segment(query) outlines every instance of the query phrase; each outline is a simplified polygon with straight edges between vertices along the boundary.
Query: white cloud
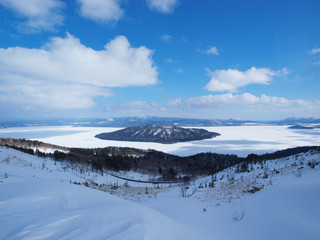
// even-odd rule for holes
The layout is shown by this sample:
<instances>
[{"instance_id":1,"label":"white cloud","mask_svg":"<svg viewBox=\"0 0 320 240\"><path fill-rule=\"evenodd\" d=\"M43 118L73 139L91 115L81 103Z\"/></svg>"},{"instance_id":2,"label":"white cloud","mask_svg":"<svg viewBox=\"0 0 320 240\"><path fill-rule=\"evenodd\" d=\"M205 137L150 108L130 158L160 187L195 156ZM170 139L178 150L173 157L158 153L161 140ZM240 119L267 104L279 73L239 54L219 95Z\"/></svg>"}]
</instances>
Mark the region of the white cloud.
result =
<instances>
[{"instance_id":1,"label":"white cloud","mask_svg":"<svg viewBox=\"0 0 320 240\"><path fill-rule=\"evenodd\" d=\"M80 40L69 34L64 38L53 38L47 45L40 49L32 49L17 47L5 49L0 49L0 96L8 102L20 104L27 104L52 108L86 108L94 105L94 98L100 96L105 97L110 96L110 90L106 89L112 87L141 86L157 83L157 71L152 60L152 51L143 46L136 48L131 47L126 37L122 36L117 37L105 45L104 49L99 51L89 48L81 44Z\"/></svg>"},{"instance_id":2,"label":"white cloud","mask_svg":"<svg viewBox=\"0 0 320 240\"><path fill-rule=\"evenodd\" d=\"M4 86L2 83L0 86L0 98L4 102L14 103L21 106L25 109L30 108L34 109L38 107L49 110L52 109L81 109L93 107L95 104L93 98L99 96L108 97L112 95L109 90L103 89L95 86L67 83L45 83L38 81L31 82L28 78L28 82L22 81L21 82L17 81L13 83L9 83Z\"/></svg>"},{"instance_id":3,"label":"white cloud","mask_svg":"<svg viewBox=\"0 0 320 240\"><path fill-rule=\"evenodd\" d=\"M58 26L62 25L63 21L63 17L61 13L61 10L65 4L60 0L5 0L0 0L0 5L12 10L20 17L26 20L22 23L21 28L23 31L30 32L35 32L44 30L47 31L53 31Z\"/></svg>"},{"instance_id":4,"label":"white cloud","mask_svg":"<svg viewBox=\"0 0 320 240\"><path fill-rule=\"evenodd\" d=\"M320 52L320 48L314 48L310 51L307 52L310 54L319 54Z\"/></svg>"},{"instance_id":5,"label":"white cloud","mask_svg":"<svg viewBox=\"0 0 320 240\"><path fill-rule=\"evenodd\" d=\"M214 46L212 47L211 47L205 51L205 53L215 55L219 55L219 53L218 49Z\"/></svg>"},{"instance_id":6,"label":"white cloud","mask_svg":"<svg viewBox=\"0 0 320 240\"><path fill-rule=\"evenodd\" d=\"M177 5L178 4L178 0L146 0L147 4L148 7L153 10L164 13L172 13Z\"/></svg>"},{"instance_id":7,"label":"white cloud","mask_svg":"<svg viewBox=\"0 0 320 240\"><path fill-rule=\"evenodd\" d=\"M165 34L161 36L161 39L166 42L167 42L171 41L172 37L171 35Z\"/></svg>"},{"instance_id":8,"label":"white cloud","mask_svg":"<svg viewBox=\"0 0 320 240\"><path fill-rule=\"evenodd\" d=\"M299 99L293 100L289 100L285 98L272 96L262 95L258 97L249 93L240 94L238 95L234 95L230 93L225 94L215 95L209 95L197 97L186 99L186 104L192 107L200 108L237 107L246 107L269 108L280 108L292 106L297 106L304 107L310 105L310 103L304 100Z\"/></svg>"},{"instance_id":9,"label":"white cloud","mask_svg":"<svg viewBox=\"0 0 320 240\"><path fill-rule=\"evenodd\" d=\"M112 112L113 114L118 115L123 115L125 116L139 114L137 115L144 114L148 114L152 113L157 114L166 110L166 108L157 103L148 102L144 101L131 101L129 102L112 104L108 104L108 110Z\"/></svg>"},{"instance_id":10,"label":"white cloud","mask_svg":"<svg viewBox=\"0 0 320 240\"><path fill-rule=\"evenodd\" d=\"M314 60L313 64L316 65L320 65L320 59L319 61L320 53L320 48L314 48L306 53L311 54L316 56L314 56Z\"/></svg>"},{"instance_id":11,"label":"white cloud","mask_svg":"<svg viewBox=\"0 0 320 240\"><path fill-rule=\"evenodd\" d=\"M238 88L251 84L269 84L273 77L287 74L289 72L285 69L278 71L274 71L270 69L266 68L257 68L253 67L248 70L243 72L235 69L219 70L211 71L207 69L208 74L211 78L210 82L206 86L205 88L210 91L220 91L237 92Z\"/></svg>"},{"instance_id":12,"label":"white cloud","mask_svg":"<svg viewBox=\"0 0 320 240\"><path fill-rule=\"evenodd\" d=\"M119 0L77 0L80 4L80 13L82 16L95 21L104 21L119 20L123 15L123 11L120 7L119 2Z\"/></svg>"},{"instance_id":13,"label":"white cloud","mask_svg":"<svg viewBox=\"0 0 320 240\"><path fill-rule=\"evenodd\" d=\"M168 111L175 113L179 112L182 114L186 114L190 117L198 117L216 119L220 118L222 119L239 117L245 119L272 120L277 119L281 119L294 116L302 117L319 115L320 111L320 100L289 99L281 97L264 95L258 96L249 93L237 94L227 93L225 94L198 96L185 99L177 98L167 103Z\"/></svg>"},{"instance_id":14,"label":"white cloud","mask_svg":"<svg viewBox=\"0 0 320 240\"><path fill-rule=\"evenodd\" d=\"M183 102L181 97L179 98L177 98L173 100L172 101L167 103L167 106L175 108L179 108L183 107Z\"/></svg>"}]
</instances>

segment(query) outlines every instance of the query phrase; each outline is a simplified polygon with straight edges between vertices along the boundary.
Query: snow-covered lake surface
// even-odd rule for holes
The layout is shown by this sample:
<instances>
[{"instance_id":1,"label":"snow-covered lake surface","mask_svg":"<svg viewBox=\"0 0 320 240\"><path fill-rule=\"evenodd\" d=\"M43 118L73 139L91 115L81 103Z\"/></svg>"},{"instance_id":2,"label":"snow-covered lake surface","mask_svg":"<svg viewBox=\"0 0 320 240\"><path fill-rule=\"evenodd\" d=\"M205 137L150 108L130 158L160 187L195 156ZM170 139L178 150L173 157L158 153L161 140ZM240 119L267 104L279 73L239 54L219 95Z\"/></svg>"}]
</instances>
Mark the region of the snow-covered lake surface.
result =
<instances>
[{"instance_id":1,"label":"snow-covered lake surface","mask_svg":"<svg viewBox=\"0 0 320 240\"><path fill-rule=\"evenodd\" d=\"M0 137L23 138L37 140L53 144L69 147L77 147L90 148L114 146L139 148L144 149L153 149L182 156L192 155L201 152L209 152L236 154L239 156L246 156L250 153L255 153L260 154L297 146L305 146L320 145L320 129L310 129L304 130L292 129L288 129L288 126L240 126L218 127L203 127L207 130L220 133L222 135L215 138L207 140L170 144L150 143L102 140L94 137L96 134L115 131L122 128L100 127L84 127L62 126L55 126L53 127L25 127L0 129Z\"/></svg>"}]
</instances>

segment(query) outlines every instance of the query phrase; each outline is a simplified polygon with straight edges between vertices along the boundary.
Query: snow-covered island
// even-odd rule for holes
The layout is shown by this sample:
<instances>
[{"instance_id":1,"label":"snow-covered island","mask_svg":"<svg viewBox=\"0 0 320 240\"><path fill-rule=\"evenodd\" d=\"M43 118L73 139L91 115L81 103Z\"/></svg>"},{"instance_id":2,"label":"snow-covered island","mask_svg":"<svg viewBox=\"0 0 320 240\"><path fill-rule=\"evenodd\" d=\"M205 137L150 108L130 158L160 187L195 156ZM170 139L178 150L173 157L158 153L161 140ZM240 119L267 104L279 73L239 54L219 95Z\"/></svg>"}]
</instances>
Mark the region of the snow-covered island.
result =
<instances>
[{"instance_id":1,"label":"snow-covered island","mask_svg":"<svg viewBox=\"0 0 320 240\"><path fill-rule=\"evenodd\" d=\"M133 127L127 127L127 128L112 132L102 133L95 136L100 139L109 140L125 141L142 142L154 142L159 143L170 144L180 142L184 142L200 140L209 139L219 136L221 134L214 132L210 132L204 129L194 128L183 128L175 126L167 125L160 125L150 124L145 126Z\"/></svg>"}]
</instances>

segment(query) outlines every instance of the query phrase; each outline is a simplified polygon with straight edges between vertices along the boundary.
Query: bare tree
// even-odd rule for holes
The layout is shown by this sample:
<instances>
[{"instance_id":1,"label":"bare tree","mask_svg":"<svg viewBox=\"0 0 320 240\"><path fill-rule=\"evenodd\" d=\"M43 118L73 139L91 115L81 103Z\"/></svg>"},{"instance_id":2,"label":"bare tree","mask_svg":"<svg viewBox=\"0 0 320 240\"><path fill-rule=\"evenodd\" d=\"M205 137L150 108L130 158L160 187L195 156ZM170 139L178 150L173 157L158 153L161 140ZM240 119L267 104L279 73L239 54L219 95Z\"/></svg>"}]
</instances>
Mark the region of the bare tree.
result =
<instances>
[{"instance_id":1,"label":"bare tree","mask_svg":"<svg viewBox=\"0 0 320 240\"><path fill-rule=\"evenodd\" d=\"M181 185L180 186L180 196L183 197L190 197L196 192L196 188L195 187L191 190L189 186L187 186L189 185L185 183Z\"/></svg>"}]
</instances>

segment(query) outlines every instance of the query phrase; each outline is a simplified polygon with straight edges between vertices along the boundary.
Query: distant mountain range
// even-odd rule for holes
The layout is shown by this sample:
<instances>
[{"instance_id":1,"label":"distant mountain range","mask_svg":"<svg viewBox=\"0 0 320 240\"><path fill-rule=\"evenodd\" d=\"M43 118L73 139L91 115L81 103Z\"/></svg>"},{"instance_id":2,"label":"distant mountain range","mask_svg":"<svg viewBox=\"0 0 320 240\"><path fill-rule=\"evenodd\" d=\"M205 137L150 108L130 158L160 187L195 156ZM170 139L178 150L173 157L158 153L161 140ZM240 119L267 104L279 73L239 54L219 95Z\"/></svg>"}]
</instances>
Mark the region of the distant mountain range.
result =
<instances>
[{"instance_id":1,"label":"distant mountain range","mask_svg":"<svg viewBox=\"0 0 320 240\"><path fill-rule=\"evenodd\" d=\"M315 129L320 128L320 125L315 125L305 126L301 125L297 124L299 125L294 125L287 128L292 129Z\"/></svg>"},{"instance_id":2,"label":"distant mountain range","mask_svg":"<svg viewBox=\"0 0 320 240\"><path fill-rule=\"evenodd\" d=\"M120 130L112 132L106 133L102 133L95 136L95 137L106 140L128 141L145 142L154 142L168 144L180 142L193 141L198 140L209 139L220 135L219 133L211 132L203 129L193 128L183 128L175 126L165 125L157 125L152 124L141 127L130 127Z\"/></svg>"},{"instance_id":3,"label":"distant mountain range","mask_svg":"<svg viewBox=\"0 0 320 240\"><path fill-rule=\"evenodd\" d=\"M310 127L299 125L294 125L287 128L292 129L314 129L314 127Z\"/></svg>"},{"instance_id":4,"label":"distant mountain range","mask_svg":"<svg viewBox=\"0 0 320 240\"><path fill-rule=\"evenodd\" d=\"M183 126L216 126L221 124L220 120L200 119L178 118L156 117L123 117L119 118L111 118L93 122L87 123L89 124L83 124L83 126L106 127L131 127L148 125L152 124L156 125L160 125Z\"/></svg>"},{"instance_id":5,"label":"distant mountain range","mask_svg":"<svg viewBox=\"0 0 320 240\"><path fill-rule=\"evenodd\" d=\"M142 126L150 124L163 125L180 126L199 127L222 126L231 126L254 125L262 125L266 124L271 125L293 125L316 124L320 124L320 118L287 118L282 120L272 121L254 121L238 119L199 119L181 118L159 117L120 117L118 118L114 118L104 119L98 118L76 119L38 120L30 121L6 121L0 122L0 127L17 127L40 126L54 126L69 125L91 127L127 127Z\"/></svg>"},{"instance_id":6,"label":"distant mountain range","mask_svg":"<svg viewBox=\"0 0 320 240\"><path fill-rule=\"evenodd\" d=\"M292 117L294 118L287 118L282 120L274 121L268 121L267 123L279 125L293 125L310 124L319 124L320 122L320 118L296 118Z\"/></svg>"},{"instance_id":7,"label":"distant mountain range","mask_svg":"<svg viewBox=\"0 0 320 240\"><path fill-rule=\"evenodd\" d=\"M150 124L178 126L199 127L224 126L231 126L254 125L288 125L311 124L320 124L320 118L289 118L281 120L273 121L254 121L238 119L200 119L178 118L156 117L123 117L119 118L113 118L88 122L83 124L80 123L81 126L102 127L123 127L142 126Z\"/></svg>"}]
</instances>

